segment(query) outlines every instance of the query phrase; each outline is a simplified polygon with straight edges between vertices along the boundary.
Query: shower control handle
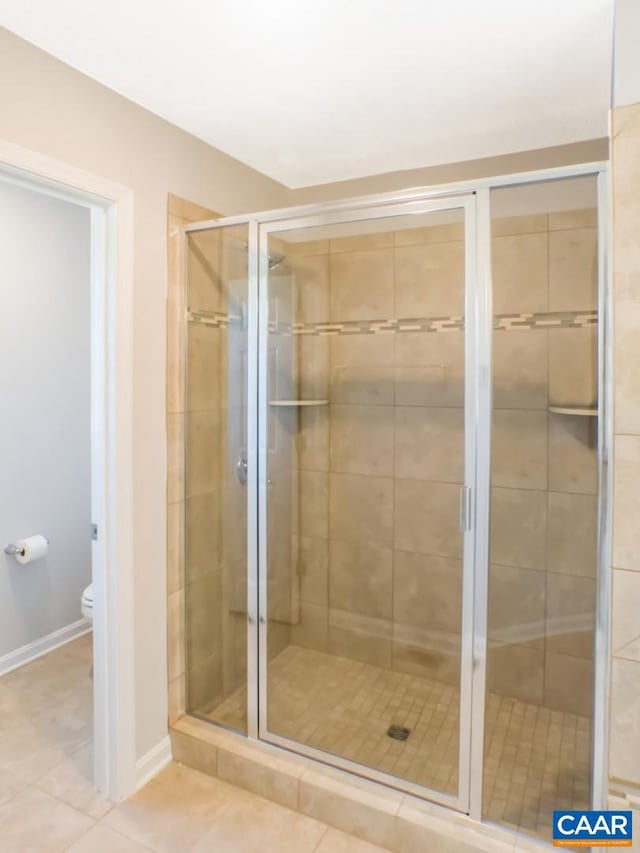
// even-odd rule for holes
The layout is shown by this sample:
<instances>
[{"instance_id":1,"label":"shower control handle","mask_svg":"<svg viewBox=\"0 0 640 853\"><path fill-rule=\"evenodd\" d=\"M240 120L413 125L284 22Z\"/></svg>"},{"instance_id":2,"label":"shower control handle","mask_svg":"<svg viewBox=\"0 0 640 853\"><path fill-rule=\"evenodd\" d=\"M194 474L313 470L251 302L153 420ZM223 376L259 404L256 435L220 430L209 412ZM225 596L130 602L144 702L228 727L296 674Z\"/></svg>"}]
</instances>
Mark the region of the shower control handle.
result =
<instances>
[{"instance_id":1,"label":"shower control handle","mask_svg":"<svg viewBox=\"0 0 640 853\"><path fill-rule=\"evenodd\" d=\"M245 452L241 452L238 458L236 465L236 472L238 480L242 485L245 485L247 481L248 467L248 461Z\"/></svg>"}]
</instances>

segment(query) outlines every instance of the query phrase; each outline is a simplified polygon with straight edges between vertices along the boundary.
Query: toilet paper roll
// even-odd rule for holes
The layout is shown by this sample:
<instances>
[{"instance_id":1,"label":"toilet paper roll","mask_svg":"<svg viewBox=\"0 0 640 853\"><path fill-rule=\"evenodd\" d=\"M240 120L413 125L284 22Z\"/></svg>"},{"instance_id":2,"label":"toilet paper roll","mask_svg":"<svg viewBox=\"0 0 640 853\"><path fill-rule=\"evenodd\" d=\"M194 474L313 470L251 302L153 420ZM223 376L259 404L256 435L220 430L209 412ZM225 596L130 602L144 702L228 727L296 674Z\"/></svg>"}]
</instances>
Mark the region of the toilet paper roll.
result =
<instances>
[{"instance_id":1,"label":"toilet paper roll","mask_svg":"<svg viewBox=\"0 0 640 853\"><path fill-rule=\"evenodd\" d=\"M37 534L18 541L16 545L19 550L16 556L17 561L22 564L26 564L42 557L47 553L49 543L45 536Z\"/></svg>"}]
</instances>

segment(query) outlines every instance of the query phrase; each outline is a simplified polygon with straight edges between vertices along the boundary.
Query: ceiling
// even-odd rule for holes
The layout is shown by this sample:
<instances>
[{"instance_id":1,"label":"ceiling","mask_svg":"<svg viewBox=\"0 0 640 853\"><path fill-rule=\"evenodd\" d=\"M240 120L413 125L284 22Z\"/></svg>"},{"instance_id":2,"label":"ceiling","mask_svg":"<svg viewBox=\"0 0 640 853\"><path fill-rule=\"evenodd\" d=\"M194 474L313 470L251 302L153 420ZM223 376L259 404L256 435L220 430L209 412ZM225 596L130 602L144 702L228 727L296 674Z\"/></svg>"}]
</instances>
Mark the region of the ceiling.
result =
<instances>
[{"instance_id":1,"label":"ceiling","mask_svg":"<svg viewBox=\"0 0 640 853\"><path fill-rule=\"evenodd\" d=\"M0 23L65 62L225 152L292 188L567 143L605 136L610 96L613 0L327 0L59 0L0 0Z\"/></svg>"}]
</instances>

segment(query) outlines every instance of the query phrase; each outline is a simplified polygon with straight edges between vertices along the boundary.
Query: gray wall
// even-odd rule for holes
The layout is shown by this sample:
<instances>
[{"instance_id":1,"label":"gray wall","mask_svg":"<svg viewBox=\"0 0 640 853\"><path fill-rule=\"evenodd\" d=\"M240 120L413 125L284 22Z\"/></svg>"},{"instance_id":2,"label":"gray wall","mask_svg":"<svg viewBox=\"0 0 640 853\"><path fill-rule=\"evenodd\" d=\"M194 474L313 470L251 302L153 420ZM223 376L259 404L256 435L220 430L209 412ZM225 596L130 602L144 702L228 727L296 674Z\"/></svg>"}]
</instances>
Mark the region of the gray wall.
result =
<instances>
[{"instance_id":1,"label":"gray wall","mask_svg":"<svg viewBox=\"0 0 640 853\"><path fill-rule=\"evenodd\" d=\"M133 366L133 553L135 642L136 757L142 757L166 736L168 712L166 639L167 635L166 508L167 465L166 386L165 382L167 291L167 202L168 192L224 213L284 206L293 198L286 188L200 141L8 32L0 27L0 138L128 187L134 195L134 311L132 340L135 356Z\"/></svg>"},{"instance_id":2,"label":"gray wall","mask_svg":"<svg viewBox=\"0 0 640 853\"><path fill-rule=\"evenodd\" d=\"M0 386L2 415L0 423L0 545L37 532L48 536L51 544L46 558L24 565L0 551L0 657L80 619L80 594L91 578L90 517L90 345L89 211L84 208L0 181Z\"/></svg>"},{"instance_id":3,"label":"gray wall","mask_svg":"<svg viewBox=\"0 0 640 853\"><path fill-rule=\"evenodd\" d=\"M584 161L602 156L602 141L515 155L500 163L500 158L459 164L440 170L421 170L293 192L164 121L0 27L0 138L129 187L135 195L134 274L135 281L133 343L135 350L133 436L135 463L133 487L134 535L136 726L136 753L139 758L159 743L167 732L166 585L167 513L166 509L167 445L165 382L159 367L166 362L166 270L167 192L191 200L225 214L283 206L326 198L405 187L438 180Z\"/></svg>"}]
</instances>

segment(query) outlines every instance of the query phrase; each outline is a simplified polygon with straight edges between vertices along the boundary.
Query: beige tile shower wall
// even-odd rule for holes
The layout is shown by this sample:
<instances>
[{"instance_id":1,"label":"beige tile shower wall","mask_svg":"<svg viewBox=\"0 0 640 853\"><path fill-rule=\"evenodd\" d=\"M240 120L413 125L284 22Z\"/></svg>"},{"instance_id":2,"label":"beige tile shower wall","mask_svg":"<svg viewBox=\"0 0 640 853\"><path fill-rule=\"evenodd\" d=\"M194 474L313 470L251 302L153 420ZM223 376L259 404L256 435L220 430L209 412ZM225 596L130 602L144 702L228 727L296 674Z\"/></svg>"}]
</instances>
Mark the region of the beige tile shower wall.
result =
<instances>
[{"instance_id":1,"label":"beige tile shower wall","mask_svg":"<svg viewBox=\"0 0 640 853\"><path fill-rule=\"evenodd\" d=\"M227 601L223 533L223 508L227 491L225 461L226 437L225 420L228 328L190 321L186 325L186 346L187 368L185 378L186 417L185 527L185 607L186 687L187 710L207 710L223 696L225 651L227 644ZM224 283L224 252L221 231L198 232L188 244L187 259L187 308L191 311L228 312L228 297Z\"/></svg>"},{"instance_id":2,"label":"beige tile shower wall","mask_svg":"<svg viewBox=\"0 0 640 853\"><path fill-rule=\"evenodd\" d=\"M295 551L297 555L297 575L299 586L298 621L291 626L290 641L301 646L326 650L328 645L329 495L329 406L300 408L297 415L295 458L298 470L297 501L298 506ZM280 248L287 257L287 266L293 274L296 294L296 321L301 322L324 322L329 317L330 284L329 241L317 241L301 244L285 243ZM297 396L301 399L329 399L329 339L325 337L301 337L297 338Z\"/></svg>"},{"instance_id":3,"label":"beige tile shower wall","mask_svg":"<svg viewBox=\"0 0 640 853\"><path fill-rule=\"evenodd\" d=\"M614 433L613 555L612 559L613 571L611 704L609 768L613 790L637 790L640 783L640 624L638 616L640 605L640 391L640 172L640 103L615 108L613 112L612 156L613 160L614 372Z\"/></svg>"},{"instance_id":4,"label":"beige tile shower wall","mask_svg":"<svg viewBox=\"0 0 640 853\"><path fill-rule=\"evenodd\" d=\"M463 480L463 334L450 331L298 337L300 398L329 398L331 406L301 410L298 430L300 616L290 635L293 643L453 682L458 679L461 577L461 539L458 529L459 487ZM592 329L498 331L495 336L495 405L490 687L495 691L569 710L587 711L576 687L591 678L590 618L595 572L595 451L593 422L547 414L548 403L595 402L595 337ZM310 243L289 243L284 250L299 293L298 323L462 314L463 249L461 224ZM595 309L595 229L593 211L509 219L495 223L496 312L507 313Z\"/></svg>"},{"instance_id":5,"label":"beige tile shower wall","mask_svg":"<svg viewBox=\"0 0 640 853\"><path fill-rule=\"evenodd\" d=\"M246 540L246 488L237 476L237 462L246 451L246 381L247 351L246 312L248 279L247 226L199 232L190 239L187 263L187 305L190 312L208 312L208 316L194 317L188 322L186 393L186 550L185 583L187 675L187 709L207 713L246 681Z\"/></svg>"},{"instance_id":6,"label":"beige tile shower wall","mask_svg":"<svg viewBox=\"0 0 640 853\"><path fill-rule=\"evenodd\" d=\"M596 419L548 412L548 406L595 406L597 394L596 329L592 327L494 331L491 542L490 559L488 689L555 709L589 715L593 696L593 639L596 550ZM493 274L494 310L496 314L597 310L597 236L595 211L589 210L506 219L493 223Z\"/></svg>"},{"instance_id":7,"label":"beige tile shower wall","mask_svg":"<svg viewBox=\"0 0 640 853\"><path fill-rule=\"evenodd\" d=\"M168 444L167 521L167 555L169 722L171 723L184 713L186 704L186 690L185 577L185 501L184 482L185 432L184 428L186 401L185 374L185 323L184 312L186 285L184 273L185 263L180 229L190 222L212 218L218 214L169 194L168 201L168 288L167 311L167 422Z\"/></svg>"}]
</instances>

